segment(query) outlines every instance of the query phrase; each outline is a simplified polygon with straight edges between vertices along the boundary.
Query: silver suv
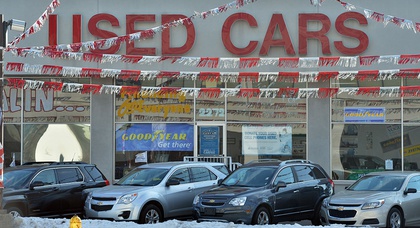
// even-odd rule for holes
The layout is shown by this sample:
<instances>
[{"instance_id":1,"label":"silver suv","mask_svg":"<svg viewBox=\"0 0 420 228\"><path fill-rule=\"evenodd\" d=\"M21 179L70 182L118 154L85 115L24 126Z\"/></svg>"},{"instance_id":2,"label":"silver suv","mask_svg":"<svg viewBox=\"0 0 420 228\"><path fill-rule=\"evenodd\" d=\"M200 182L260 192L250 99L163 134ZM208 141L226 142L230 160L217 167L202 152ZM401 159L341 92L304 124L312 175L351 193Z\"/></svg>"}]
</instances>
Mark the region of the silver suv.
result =
<instances>
[{"instance_id":1,"label":"silver suv","mask_svg":"<svg viewBox=\"0 0 420 228\"><path fill-rule=\"evenodd\" d=\"M193 217L192 203L195 196L200 193L213 187L217 186L218 182L225 178L229 172L226 166L222 163L198 162L166 162L164 163L153 163L140 166L136 168L119 180L116 184L89 192L85 202L85 216L88 218L94 218L109 219L119 221L135 221L141 223L153 223L162 222L170 218Z\"/></svg>"}]
</instances>

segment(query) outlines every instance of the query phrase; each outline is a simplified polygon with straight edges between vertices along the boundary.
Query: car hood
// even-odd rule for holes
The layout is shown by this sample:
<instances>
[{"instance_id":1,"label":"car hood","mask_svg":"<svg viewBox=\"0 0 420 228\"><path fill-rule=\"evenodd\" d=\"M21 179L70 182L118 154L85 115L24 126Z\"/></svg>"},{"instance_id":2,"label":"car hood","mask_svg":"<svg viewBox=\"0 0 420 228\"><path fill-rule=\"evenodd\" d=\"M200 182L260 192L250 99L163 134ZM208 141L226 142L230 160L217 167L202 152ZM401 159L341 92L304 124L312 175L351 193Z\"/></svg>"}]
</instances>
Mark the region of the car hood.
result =
<instances>
[{"instance_id":1,"label":"car hood","mask_svg":"<svg viewBox=\"0 0 420 228\"><path fill-rule=\"evenodd\" d=\"M110 197L117 197L123 195L132 193L136 193L144 191L148 191L156 186L137 186L117 185L110 185L112 186L108 186L96 189L93 192L93 196Z\"/></svg>"},{"instance_id":2,"label":"car hood","mask_svg":"<svg viewBox=\"0 0 420 228\"><path fill-rule=\"evenodd\" d=\"M339 192L332 196L331 196L329 204L362 204L366 202L366 201L378 199L383 198L387 198L396 196L397 192L392 191L385 191L387 192L379 191L355 191L346 190Z\"/></svg>"},{"instance_id":3,"label":"car hood","mask_svg":"<svg viewBox=\"0 0 420 228\"><path fill-rule=\"evenodd\" d=\"M229 186L220 186L215 188L214 188L204 192L202 195L210 196L211 195L216 195L221 196L219 195L230 196L234 196L246 194L256 192L254 191L258 191L262 188L261 187L255 188L257 187L249 187Z\"/></svg>"}]
</instances>

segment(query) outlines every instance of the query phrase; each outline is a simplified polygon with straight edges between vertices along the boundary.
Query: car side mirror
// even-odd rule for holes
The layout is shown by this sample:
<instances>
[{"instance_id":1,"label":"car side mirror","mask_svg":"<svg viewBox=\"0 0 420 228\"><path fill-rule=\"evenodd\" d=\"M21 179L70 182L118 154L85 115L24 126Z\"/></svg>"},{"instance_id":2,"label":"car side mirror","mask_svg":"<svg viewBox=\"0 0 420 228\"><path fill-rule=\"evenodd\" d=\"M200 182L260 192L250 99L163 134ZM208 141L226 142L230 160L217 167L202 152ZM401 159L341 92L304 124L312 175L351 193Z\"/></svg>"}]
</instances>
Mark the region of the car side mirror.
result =
<instances>
[{"instance_id":1,"label":"car side mirror","mask_svg":"<svg viewBox=\"0 0 420 228\"><path fill-rule=\"evenodd\" d=\"M36 187L44 186L44 183L41 181L33 181L35 182L31 183L30 188L32 190Z\"/></svg>"},{"instance_id":2,"label":"car side mirror","mask_svg":"<svg viewBox=\"0 0 420 228\"><path fill-rule=\"evenodd\" d=\"M217 183L219 186L223 181L224 179L219 179Z\"/></svg>"},{"instance_id":3,"label":"car side mirror","mask_svg":"<svg viewBox=\"0 0 420 228\"><path fill-rule=\"evenodd\" d=\"M417 191L417 189L413 188L409 188L405 190L404 193L406 195L409 193L416 193Z\"/></svg>"},{"instance_id":4,"label":"car side mirror","mask_svg":"<svg viewBox=\"0 0 420 228\"><path fill-rule=\"evenodd\" d=\"M281 181L279 181L275 186L275 192L276 192L281 188L285 188L287 185L285 182Z\"/></svg>"},{"instance_id":5,"label":"car side mirror","mask_svg":"<svg viewBox=\"0 0 420 228\"><path fill-rule=\"evenodd\" d=\"M166 183L166 185L167 187L173 185L179 185L180 183L180 181L176 179L169 179Z\"/></svg>"}]
</instances>

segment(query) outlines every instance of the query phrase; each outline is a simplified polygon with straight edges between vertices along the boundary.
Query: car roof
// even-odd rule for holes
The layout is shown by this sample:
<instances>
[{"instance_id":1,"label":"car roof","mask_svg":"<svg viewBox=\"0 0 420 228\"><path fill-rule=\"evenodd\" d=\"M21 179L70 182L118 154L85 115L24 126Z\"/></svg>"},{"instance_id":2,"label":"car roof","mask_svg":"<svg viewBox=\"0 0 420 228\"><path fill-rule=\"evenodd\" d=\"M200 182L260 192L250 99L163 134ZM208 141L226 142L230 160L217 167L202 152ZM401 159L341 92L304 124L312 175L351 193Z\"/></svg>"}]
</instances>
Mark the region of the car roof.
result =
<instances>
[{"instance_id":1,"label":"car roof","mask_svg":"<svg viewBox=\"0 0 420 228\"><path fill-rule=\"evenodd\" d=\"M365 175L373 175L390 176L408 176L412 174L420 174L418 171L384 171L380 172L372 172Z\"/></svg>"},{"instance_id":2,"label":"car roof","mask_svg":"<svg viewBox=\"0 0 420 228\"><path fill-rule=\"evenodd\" d=\"M190 162L178 161L174 161L172 162L168 162L154 163L150 163L138 166L137 168L165 168L169 169L176 166L185 166L189 165L200 166L204 166L209 165L213 166L220 165L225 165L224 163L210 162Z\"/></svg>"},{"instance_id":3,"label":"car roof","mask_svg":"<svg viewBox=\"0 0 420 228\"><path fill-rule=\"evenodd\" d=\"M83 162L29 162L18 166L11 167L7 167L6 166L5 171L18 170L32 169L35 170L41 169L46 167L50 168L51 167L65 167L84 166L91 166L95 164L91 164Z\"/></svg>"}]
</instances>

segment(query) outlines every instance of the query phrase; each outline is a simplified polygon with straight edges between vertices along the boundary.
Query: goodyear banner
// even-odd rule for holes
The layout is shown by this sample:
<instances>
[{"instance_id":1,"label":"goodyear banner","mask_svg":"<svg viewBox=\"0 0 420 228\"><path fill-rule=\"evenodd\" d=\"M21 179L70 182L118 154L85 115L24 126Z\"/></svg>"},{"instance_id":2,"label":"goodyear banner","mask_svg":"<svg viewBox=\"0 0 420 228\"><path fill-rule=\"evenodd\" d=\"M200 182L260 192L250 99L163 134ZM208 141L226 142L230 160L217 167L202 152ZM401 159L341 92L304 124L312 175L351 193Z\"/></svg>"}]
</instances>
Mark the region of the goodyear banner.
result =
<instances>
[{"instance_id":1,"label":"goodyear banner","mask_svg":"<svg viewBox=\"0 0 420 228\"><path fill-rule=\"evenodd\" d=\"M193 151L194 132L193 125L187 124L167 124L163 123L147 124L140 123L138 124L121 124L117 125L116 138L116 149L118 152L129 151Z\"/></svg>"},{"instance_id":2,"label":"goodyear banner","mask_svg":"<svg viewBox=\"0 0 420 228\"><path fill-rule=\"evenodd\" d=\"M353 107L345 107L344 110L344 122L385 122L385 113L386 115L385 108L380 107L376 108Z\"/></svg>"}]
</instances>

